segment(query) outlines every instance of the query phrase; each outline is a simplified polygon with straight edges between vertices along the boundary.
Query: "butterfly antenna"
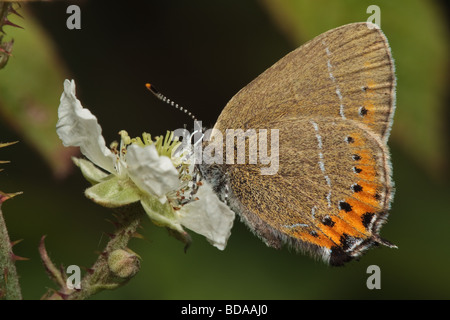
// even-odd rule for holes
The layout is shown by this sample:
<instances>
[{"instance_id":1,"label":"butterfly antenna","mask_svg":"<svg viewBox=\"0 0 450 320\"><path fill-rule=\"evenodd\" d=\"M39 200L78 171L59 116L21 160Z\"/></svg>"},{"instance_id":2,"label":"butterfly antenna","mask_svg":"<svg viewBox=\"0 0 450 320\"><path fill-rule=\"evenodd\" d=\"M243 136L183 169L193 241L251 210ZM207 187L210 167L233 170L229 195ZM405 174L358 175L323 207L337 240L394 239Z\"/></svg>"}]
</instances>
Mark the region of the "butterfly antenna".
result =
<instances>
[{"instance_id":1,"label":"butterfly antenna","mask_svg":"<svg viewBox=\"0 0 450 320\"><path fill-rule=\"evenodd\" d=\"M195 121L197 121L196 116L191 113L188 109L184 108L178 104L168 98L159 92L154 86L149 83L146 83L145 87L157 97L157 98L181 111L185 111L183 112L187 114Z\"/></svg>"}]
</instances>

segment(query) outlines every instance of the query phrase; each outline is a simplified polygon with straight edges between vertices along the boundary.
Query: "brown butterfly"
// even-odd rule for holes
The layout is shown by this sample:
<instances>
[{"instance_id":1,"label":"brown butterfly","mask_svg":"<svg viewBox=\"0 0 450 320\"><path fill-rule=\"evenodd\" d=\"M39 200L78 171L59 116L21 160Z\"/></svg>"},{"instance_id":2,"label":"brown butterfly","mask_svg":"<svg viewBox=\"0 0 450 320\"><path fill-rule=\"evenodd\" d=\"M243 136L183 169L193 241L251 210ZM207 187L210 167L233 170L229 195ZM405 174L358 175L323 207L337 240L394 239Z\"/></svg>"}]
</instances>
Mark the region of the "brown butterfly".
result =
<instances>
[{"instance_id":1,"label":"brown butterfly","mask_svg":"<svg viewBox=\"0 0 450 320\"><path fill-rule=\"evenodd\" d=\"M319 257L331 265L340 265L360 256L370 247L380 244L397 247L379 236L380 228L386 221L393 196L392 172L387 144L395 108L395 85L394 63L386 37L376 25L369 23L352 23L323 33L287 55L238 92L225 107L214 126L217 134L212 136L212 141L219 135L225 137L229 129L278 131L279 136L277 172L264 175L260 172L267 164L251 162L247 157L244 164L237 163L238 152L233 153L234 161L221 164L200 164L199 169L204 179L212 184L217 193L269 247L280 248L284 244ZM251 148L256 143L247 139L244 146Z\"/></svg>"}]
</instances>

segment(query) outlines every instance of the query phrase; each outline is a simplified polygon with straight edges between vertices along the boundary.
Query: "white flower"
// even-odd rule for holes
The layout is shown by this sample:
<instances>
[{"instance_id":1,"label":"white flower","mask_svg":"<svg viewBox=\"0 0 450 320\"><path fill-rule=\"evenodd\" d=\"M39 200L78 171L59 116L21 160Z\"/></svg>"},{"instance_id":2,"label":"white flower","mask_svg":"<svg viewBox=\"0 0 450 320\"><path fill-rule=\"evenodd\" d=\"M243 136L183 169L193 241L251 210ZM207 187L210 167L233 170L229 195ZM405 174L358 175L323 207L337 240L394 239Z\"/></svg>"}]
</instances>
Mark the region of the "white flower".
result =
<instances>
[{"instance_id":1,"label":"white flower","mask_svg":"<svg viewBox=\"0 0 450 320\"><path fill-rule=\"evenodd\" d=\"M173 152L179 143L171 139L169 132L165 139L159 137L153 141L150 135L144 133L142 138L131 139L125 131L120 131L121 139L120 145L114 142L110 148L107 148L96 117L87 109L83 107L75 95L75 81L65 80L58 113L57 133L65 146L79 146L82 153L89 161L82 159L74 159L85 177L93 186L84 191L87 197L106 207L119 207L139 201L148 215L157 225L164 226L176 231L182 237L186 236L183 226L188 228L204 236L216 247L223 250L231 233L231 229L235 215L216 195L209 184L203 181L200 186L192 182L192 178L189 174L193 169L193 163L180 156L186 153ZM197 198L188 200L185 198L193 195Z\"/></svg>"}]
</instances>

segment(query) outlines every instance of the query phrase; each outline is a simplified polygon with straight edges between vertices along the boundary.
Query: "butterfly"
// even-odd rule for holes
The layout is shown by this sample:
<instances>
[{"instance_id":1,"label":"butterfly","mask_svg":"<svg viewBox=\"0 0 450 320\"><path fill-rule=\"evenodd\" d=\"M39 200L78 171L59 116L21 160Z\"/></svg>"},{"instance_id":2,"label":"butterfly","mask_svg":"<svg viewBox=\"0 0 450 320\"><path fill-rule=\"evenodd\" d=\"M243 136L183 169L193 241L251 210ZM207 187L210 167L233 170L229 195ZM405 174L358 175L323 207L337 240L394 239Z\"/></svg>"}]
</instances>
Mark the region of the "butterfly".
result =
<instances>
[{"instance_id":1,"label":"butterfly","mask_svg":"<svg viewBox=\"0 0 450 320\"><path fill-rule=\"evenodd\" d=\"M270 247L279 248L286 244L300 251L322 259L331 265L338 266L359 257L370 248L380 244L393 248L397 246L380 237L380 228L387 220L394 192L390 156L387 144L394 116L396 83L394 62L387 39L378 26L365 22L345 25L321 34L284 57L238 92L224 108L213 128L224 137L229 129L278 131L278 172L268 175L260 174L266 164L252 162L247 158L244 164L234 163L197 164L203 179L211 184L216 192L254 233ZM246 141L246 146L251 147L252 142ZM237 151L233 156L237 161Z\"/></svg>"}]
</instances>

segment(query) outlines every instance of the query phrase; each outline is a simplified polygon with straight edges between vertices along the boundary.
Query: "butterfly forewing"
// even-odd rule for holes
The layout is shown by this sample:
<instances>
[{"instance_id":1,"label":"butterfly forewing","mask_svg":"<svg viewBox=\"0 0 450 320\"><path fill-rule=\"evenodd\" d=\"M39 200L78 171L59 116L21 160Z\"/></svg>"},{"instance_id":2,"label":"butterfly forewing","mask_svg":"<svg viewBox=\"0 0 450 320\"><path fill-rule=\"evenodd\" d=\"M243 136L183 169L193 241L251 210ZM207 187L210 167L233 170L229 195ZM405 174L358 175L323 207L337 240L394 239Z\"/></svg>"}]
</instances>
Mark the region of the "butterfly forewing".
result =
<instances>
[{"instance_id":1,"label":"butterfly forewing","mask_svg":"<svg viewBox=\"0 0 450 320\"><path fill-rule=\"evenodd\" d=\"M395 84L394 65L387 40L382 31L373 24L361 23L354 23L337 28L320 35L287 55L267 70L236 94L223 110L215 126L219 129L234 128L255 128L274 119L282 119L287 116L310 117L321 116L355 120L363 122L376 133L383 137L389 133L395 100Z\"/></svg>"}]
</instances>

